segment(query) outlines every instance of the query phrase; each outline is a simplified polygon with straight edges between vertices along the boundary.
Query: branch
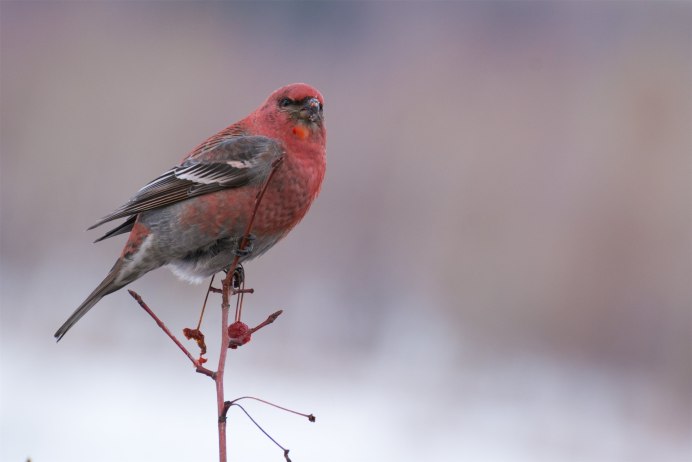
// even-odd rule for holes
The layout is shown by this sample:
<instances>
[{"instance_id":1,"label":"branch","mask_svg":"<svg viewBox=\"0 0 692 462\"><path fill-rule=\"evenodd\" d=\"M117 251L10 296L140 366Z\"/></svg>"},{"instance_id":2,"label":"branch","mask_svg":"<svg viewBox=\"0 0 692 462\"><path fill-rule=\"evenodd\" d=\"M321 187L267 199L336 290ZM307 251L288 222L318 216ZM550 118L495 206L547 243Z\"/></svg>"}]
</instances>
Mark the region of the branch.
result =
<instances>
[{"instance_id":1,"label":"branch","mask_svg":"<svg viewBox=\"0 0 692 462\"><path fill-rule=\"evenodd\" d=\"M227 411L224 401L224 379L226 356L228 351L230 338L228 330L228 318L230 306L229 301L229 294L232 290L232 282L235 271L240 261L240 252L244 251L248 241L248 236L251 232L254 221L262 199L276 171L283 158L279 158L273 163L272 168L268 176L256 198L254 209L239 244L238 250L230 266L227 274L222 284L222 300L221 341L219 359L218 365L215 377L215 381L217 397L218 425L219 453L220 462L227 462L226 437L226 421L225 416Z\"/></svg>"},{"instance_id":2,"label":"branch","mask_svg":"<svg viewBox=\"0 0 692 462\"><path fill-rule=\"evenodd\" d=\"M191 354L171 332L161 320L154 313L143 300L141 296L132 290L128 290L128 292L138 303L154 320L157 324L180 349L191 361L195 367L197 372L201 373L215 379L215 373L208 369L202 366L200 362L194 358Z\"/></svg>"},{"instance_id":3,"label":"branch","mask_svg":"<svg viewBox=\"0 0 692 462\"><path fill-rule=\"evenodd\" d=\"M258 325L248 331L249 334L252 334L262 328L273 323L283 312L283 310L280 310L268 316L268 318L264 321Z\"/></svg>"},{"instance_id":4,"label":"branch","mask_svg":"<svg viewBox=\"0 0 692 462\"><path fill-rule=\"evenodd\" d=\"M248 236L250 235L254 221L262 199L279 165L280 165L284 157L280 157L272 163L272 168L262 188L257 195L253 211L244 233L240 241L238 250L240 251L244 250L248 242ZM223 286L229 287L233 276L233 272L238 265L240 256L236 255L233 260L229 270L223 282Z\"/></svg>"},{"instance_id":5,"label":"branch","mask_svg":"<svg viewBox=\"0 0 692 462\"><path fill-rule=\"evenodd\" d=\"M276 404L256 397L250 396L243 396L230 401L225 402L229 407L235 404L239 401L248 399L257 401L264 404L274 407L281 410L301 416L307 418L311 422L316 422L316 417L312 414L307 414L296 411Z\"/></svg>"},{"instance_id":6,"label":"branch","mask_svg":"<svg viewBox=\"0 0 692 462\"><path fill-rule=\"evenodd\" d=\"M253 328L248 328L244 322L237 321L229 326L229 348L235 349L239 346L242 346L250 341L252 334L264 327L273 323L284 311L280 310L268 316L266 320Z\"/></svg>"},{"instance_id":7,"label":"branch","mask_svg":"<svg viewBox=\"0 0 692 462\"><path fill-rule=\"evenodd\" d=\"M211 377L215 383L217 398L218 420L219 454L220 462L227 462L226 433L226 416L230 405L236 405L246 412L238 403L224 402L224 377L226 357L229 347L232 348L228 322L230 306L229 297L236 294L241 298L240 302L242 305L242 294L247 293L253 293L253 289L245 289L242 284L233 287L234 276L240 263L240 256L248 244L250 234L262 199L282 159L278 158L272 165L266 180L256 196L253 210L248 222L244 233L240 239L237 251L230 265L226 276L222 282L221 290L212 287L213 278L207 293L207 297L210 292L221 292L222 296L221 337L221 346L217 371L212 371L202 366L202 361L194 358L189 352L154 313L136 292L129 290L130 294L166 334L192 362L197 372ZM263 322L252 329L247 329L248 335L275 321L282 312L281 310L272 314ZM280 446L283 450L286 460L290 461L287 450ZM199 332L199 325L195 331ZM237 323L241 323L238 318ZM257 426L264 432L262 428Z\"/></svg>"},{"instance_id":8,"label":"branch","mask_svg":"<svg viewBox=\"0 0 692 462\"><path fill-rule=\"evenodd\" d=\"M279 443L266 431L259 424L244 408L244 407L236 403L226 402L229 403L228 408L232 406L236 406L241 409L253 424L268 438L277 446L282 450L285 458L287 462L291 462L291 460L288 456L289 450L285 448Z\"/></svg>"}]
</instances>

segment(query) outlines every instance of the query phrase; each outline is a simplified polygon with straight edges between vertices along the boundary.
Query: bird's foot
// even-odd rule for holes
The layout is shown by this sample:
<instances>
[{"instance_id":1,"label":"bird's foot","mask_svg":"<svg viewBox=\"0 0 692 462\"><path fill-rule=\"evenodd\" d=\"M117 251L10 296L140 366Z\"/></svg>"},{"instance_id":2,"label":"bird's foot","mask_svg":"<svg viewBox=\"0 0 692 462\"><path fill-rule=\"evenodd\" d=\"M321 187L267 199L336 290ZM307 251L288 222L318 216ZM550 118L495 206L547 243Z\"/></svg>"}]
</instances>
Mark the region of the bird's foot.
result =
<instances>
[{"instance_id":1,"label":"bird's foot","mask_svg":"<svg viewBox=\"0 0 692 462\"><path fill-rule=\"evenodd\" d=\"M241 288L245 281L245 272L242 264L238 264L236 268L234 269L231 281L232 287L235 291ZM223 269L224 274L228 275L230 270L230 266ZM253 290L249 289L247 290L243 290L243 292L248 292ZM220 289L219 292L223 292Z\"/></svg>"},{"instance_id":2,"label":"bird's foot","mask_svg":"<svg viewBox=\"0 0 692 462\"><path fill-rule=\"evenodd\" d=\"M250 255L254 248L254 242L256 238L254 234L249 234L239 240L238 247L234 250L234 254L240 258L244 258ZM243 241L245 245L241 249L240 247Z\"/></svg>"},{"instance_id":3,"label":"bird's foot","mask_svg":"<svg viewBox=\"0 0 692 462\"><path fill-rule=\"evenodd\" d=\"M243 286L245 279L245 273L244 269L242 265L238 265L235 269L232 278L232 287L235 291L239 289Z\"/></svg>"}]
</instances>

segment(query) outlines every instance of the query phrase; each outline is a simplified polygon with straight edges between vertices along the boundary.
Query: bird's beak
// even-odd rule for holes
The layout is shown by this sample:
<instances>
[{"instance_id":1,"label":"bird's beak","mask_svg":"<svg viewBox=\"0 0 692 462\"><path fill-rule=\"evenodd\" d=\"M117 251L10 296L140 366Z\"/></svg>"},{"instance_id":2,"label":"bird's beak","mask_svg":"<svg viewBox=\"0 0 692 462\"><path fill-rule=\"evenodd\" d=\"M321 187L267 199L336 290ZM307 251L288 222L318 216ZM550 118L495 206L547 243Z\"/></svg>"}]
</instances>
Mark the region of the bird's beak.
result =
<instances>
[{"instance_id":1,"label":"bird's beak","mask_svg":"<svg viewBox=\"0 0 692 462\"><path fill-rule=\"evenodd\" d=\"M300 111L300 116L301 118L311 122L315 122L321 119L321 104L317 98L308 98L303 105Z\"/></svg>"}]
</instances>

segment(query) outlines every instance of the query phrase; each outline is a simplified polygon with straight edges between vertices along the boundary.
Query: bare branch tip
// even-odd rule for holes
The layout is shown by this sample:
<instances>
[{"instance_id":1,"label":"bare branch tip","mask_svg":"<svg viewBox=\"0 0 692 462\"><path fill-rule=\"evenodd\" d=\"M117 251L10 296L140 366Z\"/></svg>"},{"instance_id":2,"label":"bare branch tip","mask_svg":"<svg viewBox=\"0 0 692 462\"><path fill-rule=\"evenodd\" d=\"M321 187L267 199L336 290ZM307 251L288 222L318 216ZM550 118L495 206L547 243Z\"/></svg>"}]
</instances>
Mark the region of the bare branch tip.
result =
<instances>
[{"instance_id":1,"label":"bare branch tip","mask_svg":"<svg viewBox=\"0 0 692 462\"><path fill-rule=\"evenodd\" d=\"M283 310L279 310L274 313L270 315L268 319L271 320L268 322L274 322L283 312Z\"/></svg>"}]
</instances>

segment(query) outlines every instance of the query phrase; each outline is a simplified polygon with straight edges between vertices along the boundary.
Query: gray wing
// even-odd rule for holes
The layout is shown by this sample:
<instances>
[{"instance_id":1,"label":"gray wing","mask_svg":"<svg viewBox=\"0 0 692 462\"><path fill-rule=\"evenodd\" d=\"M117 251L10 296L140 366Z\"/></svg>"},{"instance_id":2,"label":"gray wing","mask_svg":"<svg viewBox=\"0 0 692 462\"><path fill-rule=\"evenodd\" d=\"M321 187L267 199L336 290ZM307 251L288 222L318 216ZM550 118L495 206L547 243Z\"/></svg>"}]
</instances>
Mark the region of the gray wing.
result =
<instances>
[{"instance_id":1,"label":"gray wing","mask_svg":"<svg viewBox=\"0 0 692 462\"><path fill-rule=\"evenodd\" d=\"M283 155L283 149L279 143L269 138L260 136L243 136L226 139L185 160L181 165L172 168L140 189L128 202L89 228L92 229L106 222L120 218L130 217L126 222L108 233L99 240L129 231L134 223L133 215L146 211L162 207L194 197L225 189L241 187L250 183L263 181L269 173L275 161Z\"/></svg>"}]
</instances>

